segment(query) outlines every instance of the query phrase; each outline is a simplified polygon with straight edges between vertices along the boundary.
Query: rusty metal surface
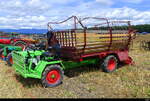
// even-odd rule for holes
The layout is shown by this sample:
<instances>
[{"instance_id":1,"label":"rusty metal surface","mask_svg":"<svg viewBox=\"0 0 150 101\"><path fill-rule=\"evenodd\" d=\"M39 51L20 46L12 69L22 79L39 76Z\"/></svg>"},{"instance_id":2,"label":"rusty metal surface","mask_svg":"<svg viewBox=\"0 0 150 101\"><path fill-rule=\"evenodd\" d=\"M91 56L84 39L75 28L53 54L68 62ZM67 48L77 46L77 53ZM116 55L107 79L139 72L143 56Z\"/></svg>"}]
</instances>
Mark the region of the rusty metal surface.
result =
<instances>
[{"instance_id":1,"label":"rusty metal surface","mask_svg":"<svg viewBox=\"0 0 150 101\"><path fill-rule=\"evenodd\" d=\"M54 33L62 48L61 49L62 57L66 57L71 59L75 59L79 58L84 55L97 53L98 52L111 51L115 50L128 49L131 42L133 38L134 35L135 37L135 30L132 29L130 23L130 21L109 21L109 20L105 18L91 17L87 17L82 19L78 19L76 16L72 16L65 20L60 22L48 22L48 29L51 30L53 29L51 25L56 24L56 25L59 24L67 23L68 20L72 20L74 24L73 28L64 30L54 31ZM103 23L98 23L94 25L92 29L88 29L88 28L84 22L85 21L92 19L100 21L98 20L103 20ZM77 28L79 24L81 28ZM126 25L126 26L124 25L125 23Z\"/></svg>"}]
</instances>

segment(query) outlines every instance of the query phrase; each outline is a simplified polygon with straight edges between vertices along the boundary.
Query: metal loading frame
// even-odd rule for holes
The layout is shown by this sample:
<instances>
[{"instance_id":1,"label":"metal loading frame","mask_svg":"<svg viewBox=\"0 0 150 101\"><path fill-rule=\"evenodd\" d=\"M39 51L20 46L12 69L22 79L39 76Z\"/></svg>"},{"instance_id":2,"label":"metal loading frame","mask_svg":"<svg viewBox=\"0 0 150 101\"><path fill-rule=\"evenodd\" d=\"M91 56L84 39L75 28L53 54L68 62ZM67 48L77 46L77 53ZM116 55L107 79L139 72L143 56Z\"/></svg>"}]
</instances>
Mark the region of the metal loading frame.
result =
<instances>
[{"instance_id":1,"label":"metal loading frame","mask_svg":"<svg viewBox=\"0 0 150 101\"><path fill-rule=\"evenodd\" d=\"M48 28L49 30L53 29L51 25L56 24L62 24L68 21L69 20L73 19L74 25L74 27L73 28L59 31L53 31L60 44L62 47L62 51L61 51L63 55L62 56L70 59L77 60L81 61L83 57L89 56L93 56L93 54L95 54L103 52L107 52L107 53L111 52L115 53L116 51L116 50L118 51L122 50L122 49L118 49L114 50L111 49L114 44L114 42L116 42L118 41L113 39L116 37L116 39L119 38L125 38L127 42L125 46L124 46L123 50L129 51L128 50L130 43L135 35L135 30L132 29L130 23L130 21L107 21L109 20L105 18L91 17L87 17L82 19L78 19L76 16L72 16L67 19L63 21L59 22L49 22L48 24ZM103 43L109 43L109 46L105 45L104 48L108 48L104 51L96 52L91 53L87 55L88 54L84 51L88 50L86 48L88 42L87 41L87 34L88 28L82 23L86 20L88 20L89 19L104 20L105 22L106 23L95 24L93 28L97 28L99 26L106 24L108 29L107 31L109 32L106 34L110 36L106 37L110 40L106 42ZM117 36L113 36L115 32L114 27L110 26L116 23L116 24L120 24L124 23L128 24L129 30L128 28L127 36ZM83 42L83 48L79 51L77 48L77 35L76 30L78 30L77 25L78 23L83 29L83 37L84 35ZM124 40L119 40L118 42L124 42ZM124 32L120 33L118 33L123 35ZM134 34L132 37L132 33L134 33ZM124 30L122 29L121 29L119 30Z\"/></svg>"}]
</instances>

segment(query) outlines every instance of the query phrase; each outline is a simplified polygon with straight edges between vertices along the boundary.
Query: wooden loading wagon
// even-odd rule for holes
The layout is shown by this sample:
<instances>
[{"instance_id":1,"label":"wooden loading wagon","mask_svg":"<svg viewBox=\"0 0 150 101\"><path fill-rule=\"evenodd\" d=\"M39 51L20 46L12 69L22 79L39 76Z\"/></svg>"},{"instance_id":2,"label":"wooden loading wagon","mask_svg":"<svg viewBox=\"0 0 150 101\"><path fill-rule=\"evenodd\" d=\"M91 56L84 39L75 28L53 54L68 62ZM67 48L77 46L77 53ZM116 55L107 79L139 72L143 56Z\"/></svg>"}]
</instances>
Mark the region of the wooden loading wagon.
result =
<instances>
[{"instance_id":1,"label":"wooden loading wagon","mask_svg":"<svg viewBox=\"0 0 150 101\"><path fill-rule=\"evenodd\" d=\"M69 18L68 19L61 22L49 22L48 25L49 28L52 29L52 25L55 24L62 24L67 22L68 21L73 19L73 22L74 28L62 30L53 31L54 34L56 38L61 46L61 55L64 59L65 58L73 60L78 60L85 56L86 55L90 55L102 52L120 50L127 50L132 40L135 36L134 30L131 29L129 21L108 21L107 19L103 18L89 17L82 19L79 20L77 17L73 16ZM91 19L93 19L98 21L102 21L102 23L93 24L93 25L89 27L86 23L83 23Z\"/></svg>"}]
</instances>

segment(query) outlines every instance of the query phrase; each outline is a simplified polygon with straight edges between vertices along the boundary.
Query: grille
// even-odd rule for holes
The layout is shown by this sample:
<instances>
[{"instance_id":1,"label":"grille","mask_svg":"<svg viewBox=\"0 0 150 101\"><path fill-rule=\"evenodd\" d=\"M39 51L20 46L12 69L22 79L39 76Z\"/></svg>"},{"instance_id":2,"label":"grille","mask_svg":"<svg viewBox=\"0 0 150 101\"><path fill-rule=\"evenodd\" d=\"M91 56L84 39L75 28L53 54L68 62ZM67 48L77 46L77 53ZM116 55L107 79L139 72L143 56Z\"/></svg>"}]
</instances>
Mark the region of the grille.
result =
<instances>
[{"instance_id":1,"label":"grille","mask_svg":"<svg viewBox=\"0 0 150 101\"><path fill-rule=\"evenodd\" d=\"M13 58L13 64L14 62L13 67L14 67L19 70L22 70L22 73L23 71L24 73L23 69L24 71L25 69L25 57L20 54L18 53L20 52L13 52L12 56Z\"/></svg>"}]
</instances>

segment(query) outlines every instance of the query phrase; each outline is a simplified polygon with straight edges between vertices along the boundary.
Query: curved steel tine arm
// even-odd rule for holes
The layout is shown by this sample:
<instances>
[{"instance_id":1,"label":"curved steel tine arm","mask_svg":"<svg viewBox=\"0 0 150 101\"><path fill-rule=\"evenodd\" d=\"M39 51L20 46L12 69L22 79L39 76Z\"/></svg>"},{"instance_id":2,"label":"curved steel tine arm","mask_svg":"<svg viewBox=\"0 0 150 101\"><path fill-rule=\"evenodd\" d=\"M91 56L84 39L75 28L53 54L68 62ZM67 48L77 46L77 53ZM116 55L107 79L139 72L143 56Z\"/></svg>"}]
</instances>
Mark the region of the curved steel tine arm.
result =
<instances>
[{"instance_id":1,"label":"curved steel tine arm","mask_svg":"<svg viewBox=\"0 0 150 101\"><path fill-rule=\"evenodd\" d=\"M52 29L51 25L54 24L60 24L66 22L71 19L74 19L74 24L80 23L79 24L83 27L84 27L82 23L80 22L76 16L72 16L70 17L65 20L58 22L48 22L48 25L47 23L48 28ZM76 29L75 27L74 29ZM76 25L75 24L75 26L76 26Z\"/></svg>"}]
</instances>

